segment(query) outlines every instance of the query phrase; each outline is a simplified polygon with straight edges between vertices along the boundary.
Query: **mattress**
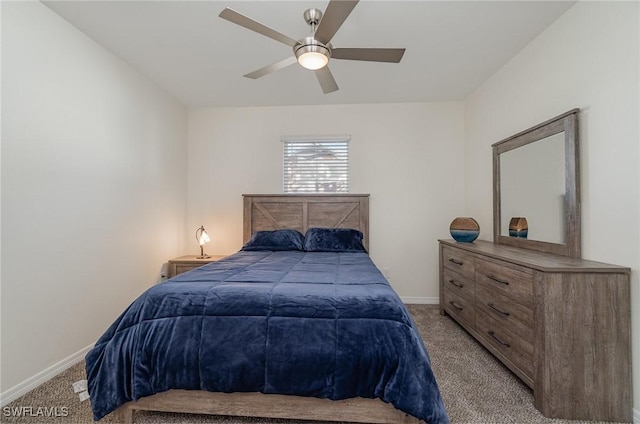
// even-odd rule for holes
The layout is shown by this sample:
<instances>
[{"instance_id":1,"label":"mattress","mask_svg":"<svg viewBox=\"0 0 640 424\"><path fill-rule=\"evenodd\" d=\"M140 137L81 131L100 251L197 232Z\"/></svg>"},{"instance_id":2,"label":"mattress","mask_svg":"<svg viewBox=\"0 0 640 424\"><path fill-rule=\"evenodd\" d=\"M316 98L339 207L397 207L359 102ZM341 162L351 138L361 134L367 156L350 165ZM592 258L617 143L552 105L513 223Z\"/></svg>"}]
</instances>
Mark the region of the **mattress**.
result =
<instances>
[{"instance_id":1,"label":"mattress","mask_svg":"<svg viewBox=\"0 0 640 424\"><path fill-rule=\"evenodd\" d=\"M405 306L365 252L241 251L224 259L185 273L150 288L131 304L103 335L86 357L86 369L94 419L98 420L127 402L171 389L204 390L219 392L255 392L317 397L335 400L355 397L378 398L405 412L430 423L449 422L424 344Z\"/></svg>"}]
</instances>

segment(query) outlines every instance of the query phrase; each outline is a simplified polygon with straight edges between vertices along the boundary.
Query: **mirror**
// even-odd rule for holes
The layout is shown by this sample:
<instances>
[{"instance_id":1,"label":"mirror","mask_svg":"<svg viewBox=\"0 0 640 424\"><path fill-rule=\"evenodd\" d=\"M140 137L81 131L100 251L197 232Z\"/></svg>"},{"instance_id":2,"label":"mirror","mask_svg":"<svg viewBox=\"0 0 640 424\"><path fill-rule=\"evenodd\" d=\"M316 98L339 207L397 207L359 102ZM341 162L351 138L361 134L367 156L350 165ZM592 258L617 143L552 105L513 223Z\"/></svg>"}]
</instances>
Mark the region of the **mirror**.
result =
<instances>
[{"instance_id":1,"label":"mirror","mask_svg":"<svg viewBox=\"0 0 640 424\"><path fill-rule=\"evenodd\" d=\"M538 240L562 244L566 243L564 223L565 172L564 131L504 153L500 156L501 218L501 235L509 236L509 225L512 217L526 217L528 230L527 235L529 240Z\"/></svg>"},{"instance_id":2,"label":"mirror","mask_svg":"<svg viewBox=\"0 0 640 424\"><path fill-rule=\"evenodd\" d=\"M577 122L578 108L568 112L492 145L494 168L494 242L519 247L571 257L580 257L580 233L578 143Z\"/></svg>"}]
</instances>

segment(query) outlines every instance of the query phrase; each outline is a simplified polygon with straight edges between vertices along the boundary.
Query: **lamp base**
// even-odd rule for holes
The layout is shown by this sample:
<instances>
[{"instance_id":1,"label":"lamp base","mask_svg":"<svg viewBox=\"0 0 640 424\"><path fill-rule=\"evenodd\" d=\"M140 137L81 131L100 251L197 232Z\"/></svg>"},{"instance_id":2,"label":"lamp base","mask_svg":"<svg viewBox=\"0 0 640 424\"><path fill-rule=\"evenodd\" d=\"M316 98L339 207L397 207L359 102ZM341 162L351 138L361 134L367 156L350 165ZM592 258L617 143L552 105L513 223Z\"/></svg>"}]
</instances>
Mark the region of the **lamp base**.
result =
<instances>
[{"instance_id":1,"label":"lamp base","mask_svg":"<svg viewBox=\"0 0 640 424\"><path fill-rule=\"evenodd\" d=\"M198 259L206 259L211 258L211 256L209 255L204 254L206 255L202 255L195 257Z\"/></svg>"}]
</instances>

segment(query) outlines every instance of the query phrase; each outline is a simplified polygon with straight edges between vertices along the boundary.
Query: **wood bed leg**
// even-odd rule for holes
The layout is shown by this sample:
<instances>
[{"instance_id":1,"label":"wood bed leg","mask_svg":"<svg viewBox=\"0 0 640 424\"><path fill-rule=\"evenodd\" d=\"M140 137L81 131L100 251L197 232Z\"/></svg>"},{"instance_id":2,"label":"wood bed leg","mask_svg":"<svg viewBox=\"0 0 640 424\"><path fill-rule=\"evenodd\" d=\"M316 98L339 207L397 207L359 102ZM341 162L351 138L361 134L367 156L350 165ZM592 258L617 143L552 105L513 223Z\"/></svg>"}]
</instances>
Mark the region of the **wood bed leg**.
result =
<instances>
[{"instance_id":1,"label":"wood bed leg","mask_svg":"<svg viewBox=\"0 0 640 424\"><path fill-rule=\"evenodd\" d=\"M115 416L116 422L124 424L133 424L133 419L134 409L126 404L121 407L115 411Z\"/></svg>"}]
</instances>

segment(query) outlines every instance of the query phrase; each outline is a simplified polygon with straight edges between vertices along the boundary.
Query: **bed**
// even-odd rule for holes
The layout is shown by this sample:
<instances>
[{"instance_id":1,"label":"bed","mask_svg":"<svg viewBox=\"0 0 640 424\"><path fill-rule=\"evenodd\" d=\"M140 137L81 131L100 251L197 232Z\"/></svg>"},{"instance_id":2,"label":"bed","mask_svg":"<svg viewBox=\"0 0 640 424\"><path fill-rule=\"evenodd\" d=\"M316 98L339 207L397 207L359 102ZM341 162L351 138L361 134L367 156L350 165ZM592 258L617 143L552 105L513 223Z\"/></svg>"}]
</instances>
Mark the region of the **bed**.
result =
<instances>
[{"instance_id":1,"label":"bed","mask_svg":"<svg viewBox=\"0 0 640 424\"><path fill-rule=\"evenodd\" d=\"M147 290L115 321L86 356L86 370L95 420L114 412L120 422L131 423L137 410L374 423L444 423L448 421L426 350L406 308L368 256L368 195L244 195L244 248L236 254L172 278ZM284 235L289 247L259 242L264 234L269 238ZM338 238L348 236L349 244Z\"/></svg>"}]
</instances>

